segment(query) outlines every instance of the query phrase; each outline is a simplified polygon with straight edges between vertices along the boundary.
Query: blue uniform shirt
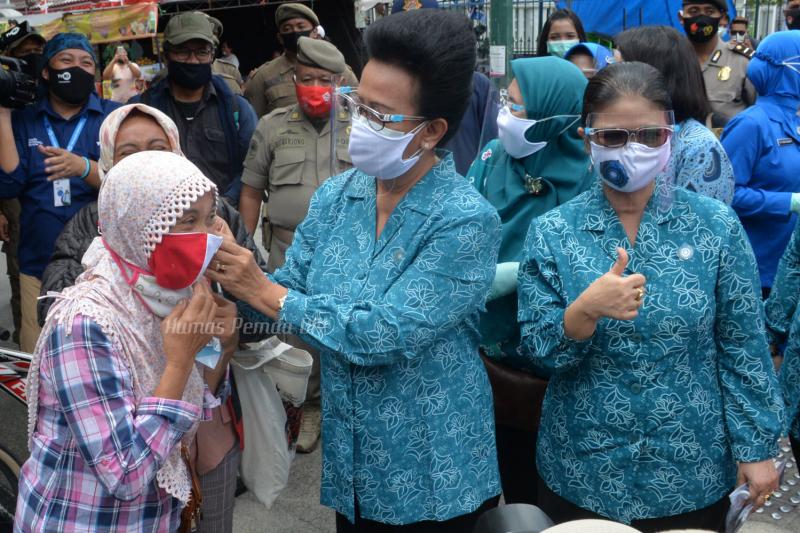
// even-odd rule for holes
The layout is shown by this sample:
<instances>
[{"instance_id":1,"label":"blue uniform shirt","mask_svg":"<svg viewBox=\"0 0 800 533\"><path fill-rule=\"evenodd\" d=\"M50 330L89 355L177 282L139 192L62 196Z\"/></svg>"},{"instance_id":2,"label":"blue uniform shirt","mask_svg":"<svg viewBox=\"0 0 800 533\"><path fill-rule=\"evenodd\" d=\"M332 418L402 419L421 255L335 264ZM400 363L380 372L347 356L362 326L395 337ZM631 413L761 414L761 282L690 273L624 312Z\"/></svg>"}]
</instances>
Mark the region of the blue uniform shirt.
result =
<instances>
[{"instance_id":1,"label":"blue uniform shirt","mask_svg":"<svg viewBox=\"0 0 800 533\"><path fill-rule=\"evenodd\" d=\"M764 333L764 322L754 256L737 217L724 203L678 188L670 204L659 207L662 193L654 195L644 213L633 247L599 185L532 222L519 275L519 304L523 355L553 372L545 397L536 461L543 480L557 494L586 509L621 522L675 515L709 506L725 496L735 485L738 462L763 461L777 454L776 443L782 428L782 404ZM634 321L601 319L592 338L578 342L564 334L564 311L592 283L608 271L617 258L616 247L628 249L630 261L626 274L641 273L647 278L645 300Z\"/></svg>"},{"instance_id":2,"label":"blue uniform shirt","mask_svg":"<svg viewBox=\"0 0 800 533\"><path fill-rule=\"evenodd\" d=\"M800 191L800 118L796 115L798 102L777 97L759 96L757 103L732 119L724 130L722 141L733 165L736 181L734 200L732 206L739 216L752 244L758 263L762 287L772 287L778 263L786 247L796 223L797 215L791 212L791 195Z\"/></svg>"},{"instance_id":3,"label":"blue uniform shirt","mask_svg":"<svg viewBox=\"0 0 800 533\"><path fill-rule=\"evenodd\" d=\"M99 158L99 129L107 114L120 105L100 98L93 92L80 113L66 120L52 110L48 98L43 98L35 104L12 113L12 125L20 161L19 166L11 173L0 172L0 197L5 198L19 197L21 205L19 264L22 273L41 279L53 251L54 243L68 220L86 204L97 199L97 190L91 187L78 177L70 178L71 205L56 207L54 200L54 183L48 180L44 167L45 156L39 152L38 145L50 146L51 142L45 127L44 116L48 117L60 147L66 149L73 132L82 118L86 116L86 122L72 152L96 162Z\"/></svg>"},{"instance_id":4,"label":"blue uniform shirt","mask_svg":"<svg viewBox=\"0 0 800 533\"><path fill-rule=\"evenodd\" d=\"M280 320L301 331L307 340L321 349L323 461L320 501L353 520L355 497L362 517L389 524L406 524L427 520L441 521L471 512L501 491L496 456L491 388L479 353L478 312L483 306L495 272L500 236L500 220L494 209L456 170L451 156L440 162L403 197L376 240L376 179L354 169L326 181L314 194L306 218L297 229L284 266L274 274L274 280L289 289Z\"/></svg>"}]
</instances>

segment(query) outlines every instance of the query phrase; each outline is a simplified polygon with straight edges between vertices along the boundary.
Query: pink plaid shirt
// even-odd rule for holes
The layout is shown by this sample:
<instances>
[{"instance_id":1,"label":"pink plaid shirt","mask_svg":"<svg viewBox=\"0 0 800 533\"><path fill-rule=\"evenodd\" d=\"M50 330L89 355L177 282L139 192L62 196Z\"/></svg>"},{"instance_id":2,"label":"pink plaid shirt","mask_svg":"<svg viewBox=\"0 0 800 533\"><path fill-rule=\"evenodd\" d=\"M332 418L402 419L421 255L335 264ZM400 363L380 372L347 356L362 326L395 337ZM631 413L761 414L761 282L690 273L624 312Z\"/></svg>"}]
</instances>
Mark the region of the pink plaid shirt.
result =
<instances>
[{"instance_id":1,"label":"pink plaid shirt","mask_svg":"<svg viewBox=\"0 0 800 533\"><path fill-rule=\"evenodd\" d=\"M171 451L199 417L210 419L211 409L220 402L206 390L204 410L186 402L148 397L135 404L132 389L132 380L116 350L97 324L90 319L78 316L73 323L71 336L66 336L63 326L54 329L41 362L38 422L33 437L31 457L22 466L14 528L15 532L66 532L89 531L118 532L167 532L176 530L180 519L180 503L157 485L156 473Z\"/></svg>"}]
</instances>

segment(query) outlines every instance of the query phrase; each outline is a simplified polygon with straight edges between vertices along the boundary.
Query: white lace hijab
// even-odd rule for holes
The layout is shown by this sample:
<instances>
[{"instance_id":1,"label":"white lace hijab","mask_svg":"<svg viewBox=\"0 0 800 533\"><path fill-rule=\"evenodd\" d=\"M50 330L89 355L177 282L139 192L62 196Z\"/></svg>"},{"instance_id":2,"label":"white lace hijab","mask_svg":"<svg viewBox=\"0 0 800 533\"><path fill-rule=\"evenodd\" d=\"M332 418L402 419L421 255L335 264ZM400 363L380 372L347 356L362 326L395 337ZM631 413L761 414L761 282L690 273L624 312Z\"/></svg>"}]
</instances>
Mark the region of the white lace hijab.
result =
<instances>
[{"instance_id":1,"label":"white lace hijab","mask_svg":"<svg viewBox=\"0 0 800 533\"><path fill-rule=\"evenodd\" d=\"M34 352L27 383L29 410L29 443L36 426L38 411L39 369L42 355L46 351L49 338L58 325L64 326L68 335L75 317L79 314L95 321L113 344L116 356L120 357L132 377L134 398L137 403L153 393L165 368L166 361L160 329L161 319L153 314L134 294L106 246L126 261L146 271L150 254L187 208L210 190L216 196L216 187L198 168L186 159L174 153L150 151L131 155L114 166L105 177L98 201L99 223L102 236L95 239L83 258L84 273L79 276L74 285L57 294ZM185 504L189 500L191 489L189 474L180 456L180 449L177 445L157 473L158 485ZM204 384L196 368L190 376L182 400L203 408ZM197 424L183 437L189 443L196 430Z\"/></svg>"}]
</instances>

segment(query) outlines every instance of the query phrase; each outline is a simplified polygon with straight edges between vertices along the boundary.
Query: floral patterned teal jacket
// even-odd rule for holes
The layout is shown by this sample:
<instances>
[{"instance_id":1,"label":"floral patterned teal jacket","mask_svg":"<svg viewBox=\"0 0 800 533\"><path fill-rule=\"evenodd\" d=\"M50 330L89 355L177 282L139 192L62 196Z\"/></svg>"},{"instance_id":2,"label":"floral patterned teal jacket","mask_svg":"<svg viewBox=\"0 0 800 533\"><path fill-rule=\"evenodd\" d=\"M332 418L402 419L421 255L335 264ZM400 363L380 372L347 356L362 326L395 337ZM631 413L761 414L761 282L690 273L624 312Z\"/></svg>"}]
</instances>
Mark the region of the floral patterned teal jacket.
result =
<instances>
[{"instance_id":1,"label":"floral patterned teal jacket","mask_svg":"<svg viewBox=\"0 0 800 533\"><path fill-rule=\"evenodd\" d=\"M780 261L770 296L765 305L767 325L770 343L781 347L785 342L784 356L779 375L785 403L788 431L795 439L800 439L800 316L797 312L798 304L800 300L800 224L795 229L785 252Z\"/></svg>"},{"instance_id":2,"label":"floral patterned teal jacket","mask_svg":"<svg viewBox=\"0 0 800 533\"><path fill-rule=\"evenodd\" d=\"M321 502L353 520L355 496L362 518L390 524L406 524L426 520L444 520L473 511L500 492L495 445L493 405L490 385L479 353L478 318L494 276L500 238L500 222L495 210L456 170L448 155L415 185L398 204L376 241L376 179L355 169L330 179L314 194L307 217L297 229L284 266L274 274L274 280L289 289L280 318L321 349L322 423L323 456Z\"/></svg>"},{"instance_id":3,"label":"floral patterned teal jacket","mask_svg":"<svg viewBox=\"0 0 800 533\"><path fill-rule=\"evenodd\" d=\"M535 220L530 227L519 275L519 317L522 341L521 354L553 373L545 398L536 462L544 481L555 493L580 506L621 522L674 515L709 506L725 496L735 485L738 462L756 462L775 456L782 425L783 408L766 341L758 275L754 255L740 223L730 208L715 200L680 189L668 194L660 183L646 208L633 246L599 185ZM627 249L630 259L626 275L639 272L646 277L646 295L638 317L632 321L601 319L593 336L580 342L564 336L564 310L615 262L617 246Z\"/></svg>"}]
</instances>

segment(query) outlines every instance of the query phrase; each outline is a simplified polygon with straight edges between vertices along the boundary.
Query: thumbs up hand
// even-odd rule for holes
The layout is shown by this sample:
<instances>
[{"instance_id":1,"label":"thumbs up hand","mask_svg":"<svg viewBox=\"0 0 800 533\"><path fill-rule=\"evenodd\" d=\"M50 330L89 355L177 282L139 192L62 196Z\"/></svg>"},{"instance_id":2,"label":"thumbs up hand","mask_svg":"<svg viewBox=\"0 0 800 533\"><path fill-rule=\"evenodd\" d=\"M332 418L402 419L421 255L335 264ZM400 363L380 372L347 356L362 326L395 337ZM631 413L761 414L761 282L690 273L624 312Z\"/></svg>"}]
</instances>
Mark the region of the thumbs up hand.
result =
<instances>
[{"instance_id":1,"label":"thumbs up hand","mask_svg":"<svg viewBox=\"0 0 800 533\"><path fill-rule=\"evenodd\" d=\"M609 271L594 282L578 297L582 310L588 317L595 321L605 317L621 320L634 320L638 315L638 311L643 301L646 279L642 274L623 275L630 259L624 248L617 248L618 258Z\"/></svg>"}]
</instances>

